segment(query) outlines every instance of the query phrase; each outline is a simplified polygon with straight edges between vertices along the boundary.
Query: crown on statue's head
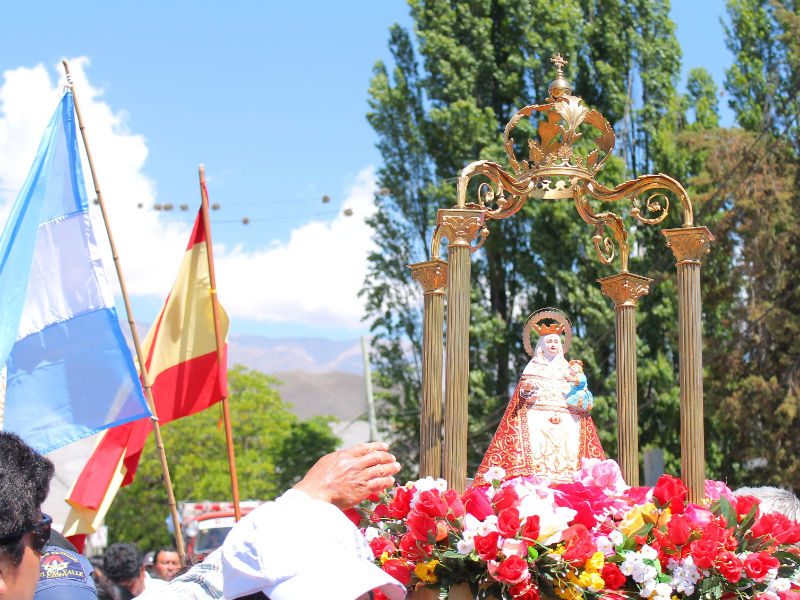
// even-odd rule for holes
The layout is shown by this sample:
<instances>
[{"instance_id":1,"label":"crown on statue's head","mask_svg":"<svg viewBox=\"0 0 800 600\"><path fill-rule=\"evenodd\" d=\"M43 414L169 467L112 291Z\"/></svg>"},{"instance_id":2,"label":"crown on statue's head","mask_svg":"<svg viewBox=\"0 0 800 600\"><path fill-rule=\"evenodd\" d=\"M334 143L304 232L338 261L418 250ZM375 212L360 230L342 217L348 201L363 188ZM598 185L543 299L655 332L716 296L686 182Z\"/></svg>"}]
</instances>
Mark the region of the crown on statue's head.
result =
<instances>
[{"instance_id":1,"label":"crown on statue's head","mask_svg":"<svg viewBox=\"0 0 800 600\"><path fill-rule=\"evenodd\" d=\"M552 334L560 334L565 330L565 325L561 323L556 322L548 325L546 324L533 324L533 327L539 336L547 335Z\"/></svg>"}]
</instances>

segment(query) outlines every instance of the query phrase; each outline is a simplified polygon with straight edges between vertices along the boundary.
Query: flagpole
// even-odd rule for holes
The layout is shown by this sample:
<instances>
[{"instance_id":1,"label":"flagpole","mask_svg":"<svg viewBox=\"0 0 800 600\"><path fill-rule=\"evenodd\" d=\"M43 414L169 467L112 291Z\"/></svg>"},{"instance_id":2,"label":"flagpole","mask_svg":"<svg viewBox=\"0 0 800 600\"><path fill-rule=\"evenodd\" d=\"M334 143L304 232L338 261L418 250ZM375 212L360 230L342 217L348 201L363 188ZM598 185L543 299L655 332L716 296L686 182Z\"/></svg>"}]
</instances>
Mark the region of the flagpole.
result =
<instances>
[{"instance_id":1,"label":"flagpole","mask_svg":"<svg viewBox=\"0 0 800 600\"><path fill-rule=\"evenodd\" d=\"M217 292L211 236L208 195L206 186L204 165L200 164L199 169L199 176L201 192L201 209L205 231L212 303L214 327L215 331L218 366L223 367L223 343L220 322L220 309ZM222 398L223 418L225 429L229 467L234 508L235 520L238 521L241 517L237 474L235 461L232 430L227 392Z\"/></svg>"},{"instance_id":2,"label":"flagpole","mask_svg":"<svg viewBox=\"0 0 800 600\"><path fill-rule=\"evenodd\" d=\"M87 157L94 186L110 245L113 259L121 290L138 362L146 400L151 411L157 449L159 453L170 510L174 525L176 544L178 552L182 565L186 564L184 544L177 507L172 486L164 447L151 390L151 384L145 363L124 280L121 269L119 258L111 231L103 198L97 178L80 111L69 69L68 62L65 58L62 62L67 76L67 83L73 94L73 102Z\"/></svg>"}]
</instances>

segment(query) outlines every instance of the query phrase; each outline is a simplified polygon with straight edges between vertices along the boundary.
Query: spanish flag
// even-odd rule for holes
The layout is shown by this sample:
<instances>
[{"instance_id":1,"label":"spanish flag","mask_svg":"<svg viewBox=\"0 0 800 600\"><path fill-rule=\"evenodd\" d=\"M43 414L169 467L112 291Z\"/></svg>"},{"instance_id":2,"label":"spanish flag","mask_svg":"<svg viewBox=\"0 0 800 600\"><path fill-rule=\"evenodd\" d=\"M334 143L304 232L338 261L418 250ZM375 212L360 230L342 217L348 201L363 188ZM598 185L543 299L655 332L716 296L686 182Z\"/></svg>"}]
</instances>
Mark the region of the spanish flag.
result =
<instances>
[{"instance_id":1,"label":"spanish flag","mask_svg":"<svg viewBox=\"0 0 800 600\"><path fill-rule=\"evenodd\" d=\"M196 413L227 397L227 341L221 351L222 360L218 360L214 322L209 266L209 249L201 209L195 222L194 229L174 285L144 342L142 350L145 357L157 417L162 425L175 419ZM141 419L106 431L65 499L71 507L63 533L68 536L94 532L101 523L119 488L132 482L145 441L153 429L151 419ZM220 306L221 339L227 340L229 320Z\"/></svg>"}]
</instances>

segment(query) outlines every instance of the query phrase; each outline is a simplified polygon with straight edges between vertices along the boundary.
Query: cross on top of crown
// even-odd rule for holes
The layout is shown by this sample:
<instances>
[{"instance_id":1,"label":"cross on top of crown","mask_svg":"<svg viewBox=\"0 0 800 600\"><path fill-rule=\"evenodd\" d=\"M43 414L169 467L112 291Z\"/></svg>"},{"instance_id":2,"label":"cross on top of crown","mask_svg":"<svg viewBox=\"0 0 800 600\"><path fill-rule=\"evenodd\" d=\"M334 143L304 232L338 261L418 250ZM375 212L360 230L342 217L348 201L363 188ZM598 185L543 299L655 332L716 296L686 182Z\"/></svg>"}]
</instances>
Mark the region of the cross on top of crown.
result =
<instances>
[{"instance_id":1,"label":"cross on top of crown","mask_svg":"<svg viewBox=\"0 0 800 600\"><path fill-rule=\"evenodd\" d=\"M557 68L557 76L563 76L563 72L562 70L565 65L569 62L565 60L560 53L556 53L554 57L550 59L552 63L554 63Z\"/></svg>"}]
</instances>

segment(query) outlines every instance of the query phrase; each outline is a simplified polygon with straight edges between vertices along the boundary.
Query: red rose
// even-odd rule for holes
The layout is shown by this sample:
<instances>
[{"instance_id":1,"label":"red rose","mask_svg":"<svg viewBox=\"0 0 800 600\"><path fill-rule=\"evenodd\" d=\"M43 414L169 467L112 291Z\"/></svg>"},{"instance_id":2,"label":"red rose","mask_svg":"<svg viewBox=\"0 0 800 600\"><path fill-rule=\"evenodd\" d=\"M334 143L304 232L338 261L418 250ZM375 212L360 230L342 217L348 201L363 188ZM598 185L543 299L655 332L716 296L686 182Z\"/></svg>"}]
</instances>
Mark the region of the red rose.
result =
<instances>
[{"instance_id":1,"label":"red rose","mask_svg":"<svg viewBox=\"0 0 800 600\"><path fill-rule=\"evenodd\" d=\"M762 515L756 519L751 528L750 531L754 537L771 536L776 523L775 513L768 513Z\"/></svg>"},{"instance_id":2,"label":"red rose","mask_svg":"<svg viewBox=\"0 0 800 600\"><path fill-rule=\"evenodd\" d=\"M429 534L436 537L437 531L436 521L431 517L414 509L408 516L406 520L406 525L410 534L420 541L428 541Z\"/></svg>"},{"instance_id":3,"label":"red rose","mask_svg":"<svg viewBox=\"0 0 800 600\"><path fill-rule=\"evenodd\" d=\"M510 538L514 538L520 530L520 520L518 508L507 508L499 513L497 525L498 530L503 537Z\"/></svg>"},{"instance_id":4,"label":"red rose","mask_svg":"<svg viewBox=\"0 0 800 600\"><path fill-rule=\"evenodd\" d=\"M679 479L670 475L662 475L658 480L656 485L653 489L653 496L662 508L666 508L668 506L673 514L680 514L684 512L686 498L688 493L688 489L684 483Z\"/></svg>"},{"instance_id":5,"label":"red rose","mask_svg":"<svg viewBox=\"0 0 800 600\"><path fill-rule=\"evenodd\" d=\"M426 490L420 493L415 509L423 512L431 517L438 518L444 518L448 510L447 502L441 496L438 491L432 490Z\"/></svg>"},{"instance_id":6,"label":"red rose","mask_svg":"<svg viewBox=\"0 0 800 600\"><path fill-rule=\"evenodd\" d=\"M780 544L793 544L800 540L800 526L797 522L793 521L783 514L779 513L775 513L775 525L772 534L773 538Z\"/></svg>"},{"instance_id":7,"label":"red rose","mask_svg":"<svg viewBox=\"0 0 800 600\"><path fill-rule=\"evenodd\" d=\"M400 550L403 556L408 559L414 561L418 561L427 558L430 554L432 550L432 545L419 540L412 535L405 535L400 542Z\"/></svg>"},{"instance_id":8,"label":"red rose","mask_svg":"<svg viewBox=\"0 0 800 600\"><path fill-rule=\"evenodd\" d=\"M779 600L800 600L800 591L794 590L786 590L788 591L778 592Z\"/></svg>"},{"instance_id":9,"label":"red rose","mask_svg":"<svg viewBox=\"0 0 800 600\"><path fill-rule=\"evenodd\" d=\"M735 509L740 521L749 514L754 505L756 508L756 517L758 517L759 512L758 508L759 504L759 500L752 496L743 495L739 496L736 496L736 502Z\"/></svg>"},{"instance_id":10,"label":"red rose","mask_svg":"<svg viewBox=\"0 0 800 600\"><path fill-rule=\"evenodd\" d=\"M711 567L718 553L719 548L719 544L711 539L702 538L692 542L689 546L690 552L696 566L701 569L707 569Z\"/></svg>"},{"instance_id":11,"label":"red rose","mask_svg":"<svg viewBox=\"0 0 800 600\"><path fill-rule=\"evenodd\" d=\"M474 543L475 549L481 559L485 561L493 560L497 557L499 533L497 532L492 532L485 536L476 535L474 538Z\"/></svg>"},{"instance_id":12,"label":"red rose","mask_svg":"<svg viewBox=\"0 0 800 600\"><path fill-rule=\"evenodd\" d=\"M676 546L683 546L688 540L692 529L689 521L683 515L673 515L667 525L667 533L670 543Z\"/></svg>"},{"instance_id":13,"label":"red rose","mask_svg":"<svg viewBox=\"0 0 800 600\"><path fill-rule=\"evenodd\" d=\"M531 541L536 541L540 534L540 519L538 515L535 515L527 517L522 527L522 538Z\"/></svg>"},{"instance_id":14,"label":"red rose","mask_svg":"<svg viewBox=\"0 0 800 600\"><path fill-rule=\"evenodd\" d=\"M370 518L374 522L384 518L387 518L391 516L388 506L383 504L376 505Z\"/></svg>"},{"instance_id":15,"label":"red rose","mask_svg":"<svg viewBox=\"0 0 800 600\"><path fill-rule=\"evenodd\" d=\"M626 579L616 564L608 562L604 564L601 575L607 589L614 590L620 588L626 583Z\"/></svg>"},{"instance_id":16,"label":"red rose","mask_svg":"<svg viewBox=\"0 0 800 600\"><path fill-rule=\"evenodd\" d=\"M483 490L479 488L468 488L461 497L466 511L480 521L485 520L487 516L494 515L494 510Z\"/></svg>"},{"instance_id":17,"label":"red rose","mask_svg":"<svg viewBox=\"0 0 800 600\"><path fill-rule=\"evenodd\" d=\"M383 570L403 584L409 584L411 580L412 567L408 565L399 559L388 559L382 566Z\"/></svg>"},{"instance_id":18,"label":"red rose","mask_svg":"<svg viewBox=\"0 0 800 600\"><path fill-rule=\"evenodd\" d=\"M539 589L536 583L531 581L524 581L508 589L512 598L516 600L539 600L540 595L539 593Z\"/></svg>"},{"instance_id":19,"label":"red rose","mask_svg":"<svg viewBox=\"0 0 800 600\"><path fill-rule=\"evenodd\" d=\"M776 569L780 566L778 559L764 552L757 552L749 555L744 561L744 570L747 576L755 581L760 582L766 578L767 574L770 569Z\"/></svg>"},{"instance_id":20,"label":"red rose","mask_svg":"<svg viewBox=\"0 0 800 600\"><path fill-rule=\"evenodd\" d=\"M517 584L526 579L530 579L530 574L527 562L521 558L516 556L510 556L500 563L495 574L495 578L502 582L510 584Z\"/></svg>"},{"instance_id":21,"label":"red rose","mask_svg":"<svg viewBox=\"0 0 800 600\"><path fill-rule=\"evenodd\" d=\"M457 491L449 488L443 495L449 509L448 518L459 518L465 516L465 507Z\"/></svg>"},{"instance_id":22,"label":"red rose","mask_svg":"<svg viewBox=\"0 0 800 600\"><path fill-rule=\"evenodd\" d=\"M398 487L395 496L388 506L391 516L398 519L406 518L410 510L411 501L413 497L413 492L407 488L403 487Z\"/></svg>"},{"instance_id":23,"label":"red rose","mask_svg":"<svg viewBox=\"0 0 800 600\"><path fill-rule=\"evenodd\" d=\"M741 578L743 565L736 555L731 552L726 551L719 554L714 561L714 565L719 572L731 583L736 583Z\"/></svg>"},{"instance_id":24,"label":"red rose","mask_svg":"<svg viewBox=\"0 0 800 600\"><path fill-rule=\"evenodd\" d=\"M562 556L565 561L583 563L593 555L597 550L596 545L591 535L584 525L578 524L568 527L562 534L562 539L565 543L565 551Z\"/></svg>"},{"instance_id":25,"label":"red rose","mask_svg":"<svg viewBox=\"0 0 800 600\"><path fill-rule=\"evenodd\" d=\"M499 490L493 497L492 502L498 515L504 509L517 507L519 503L519 498L513 487L508 486Z\"/></svg>"},{"instance_id":26,"label":"red rose","mask_svg":"<svg viewBox=\"0 0 800 600\"><path fill-rule=\"evenodd\" d=\"M369 544L374 556L379 557L386 551L390 554L394 553L397 549L394 543L388 539L381 536L377 536L370 541Z\"/></svg>"}]
</instances>

